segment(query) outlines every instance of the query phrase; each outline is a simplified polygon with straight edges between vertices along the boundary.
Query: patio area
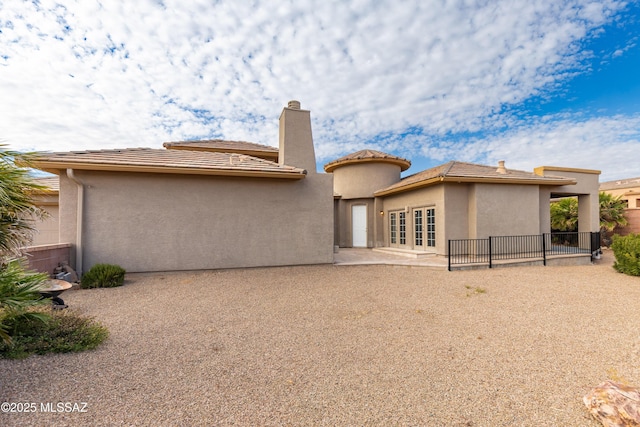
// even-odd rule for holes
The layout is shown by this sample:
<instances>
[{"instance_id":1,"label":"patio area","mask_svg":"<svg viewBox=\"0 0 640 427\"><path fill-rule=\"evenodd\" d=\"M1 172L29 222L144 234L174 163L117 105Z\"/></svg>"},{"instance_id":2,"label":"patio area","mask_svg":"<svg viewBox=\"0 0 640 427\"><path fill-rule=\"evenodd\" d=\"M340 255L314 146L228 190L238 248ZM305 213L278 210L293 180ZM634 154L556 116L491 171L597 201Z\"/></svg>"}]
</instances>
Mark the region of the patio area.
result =
<instances>
[{"instance_id":1,"label":"patio area","mask_svg":"<svg viewBox=\"0 0 640 427\"><path fill-rule=\"evenodd\" d=\"M30 357L25 360L0 360L0 399L4 402L57 402L86 403L85 412L2 413L0 423L7 426L50 425L274 425L568 426L597 427L580 399L588 390L610 377L640 386L640 334L636 323L640 306L640 279L614 272L609 251L595 265L531 267L448 272L443 269L417 268L411 265L335 265L142 274L130 274L122 288L66 291L65 298L71 309L93 316L109 328L111 336L98 350L82 353Z\"/></svg>"}]
</instances>

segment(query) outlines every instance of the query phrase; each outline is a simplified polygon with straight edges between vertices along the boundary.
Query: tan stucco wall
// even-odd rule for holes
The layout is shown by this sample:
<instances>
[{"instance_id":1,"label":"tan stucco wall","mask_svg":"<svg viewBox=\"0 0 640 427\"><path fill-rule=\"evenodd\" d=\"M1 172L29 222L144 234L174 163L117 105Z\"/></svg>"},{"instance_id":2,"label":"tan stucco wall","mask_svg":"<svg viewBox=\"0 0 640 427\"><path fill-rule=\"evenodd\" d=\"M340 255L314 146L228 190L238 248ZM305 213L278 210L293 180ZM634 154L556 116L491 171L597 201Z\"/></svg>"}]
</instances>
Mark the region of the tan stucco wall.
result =
<instances>
[{"instance_id":1,"label":"tan stucco wall","mask_svg":"<svg viewBox=\"0 0 640 427\"><path fill-rule=\"evenodd\" d=\"M155 174L76 171L76 176L84 183L83 272L98 262L122 265L128 272L206 269L326 263L333 262L333 201L332 176L328 174L314 174L302 180L259 179ZM76 243L76 185L62 174L60 181L60 216L66 219L60 226L61 240Z\"/></svg>"},{"instance_id":2,"label":"tan stucco wall","mask_svg":"<svg viewBox=\"0 0 640 427\"><path fill-rule=\"evenodd\" d=\"M59 217L58 194L53 195L40 195L34 198L35 204L48 213L48 217L43 220L39 219L35 219L35 223L34 225L37 231L33 236L33 239L31 245L35 246L40 245L44 245L55 244L59 242Z\"/></svg>"},{"instance_id":3,"label":"tan stucco wall","mask_svg":"<svg viewBox=\"0 0 640 427\"><path fill-rule=\"evenodd\" d=\"M334 191L344 199L363 198L373 198L374 192L387 187L398 182L400 179L401 170L400 166L388 163L376 162L364 162L366 163L344 165L337 168L333 171L334 179Z\"/></svg>"},{"instance_id":4,"label":"tan stucco wall","mask_svg":"<svg viewBox=\"0 0 640 427\"><path fill-rule=\"evenodd\" d=\"M471 184L469 201L470 223L469 238L486 238L490 236L502 236L538 234L540 229L539 216L540 205L539 200L539 187L534 185L500 184L485 184L478 183Z\"/></svg>"},{"instance_id":5,"label":"tan stucco wall","mask_svg":"<svg viewBox=\"0 0 640 427\"><path fill-rule=\"evenodd\" d=\"M444 240L454 239L465 239L469 238L469 220L470 216L469 203L469 184L444 183L445 190L444 194L445 200L444 206L446 211Z\"/></svg>"},{"instance_id":6,"label":"tan stucco wall","mask_svg":"<svg viewBox=\"0 0 640 427\"><path fill-rule=\"evenodd\" d=\"M549 187L540 187L539 194L539 199L540 201L539 206L540 228L539 233L551 233L551 219L550 215L551 193Z\"/></svg>"}]
</instances>

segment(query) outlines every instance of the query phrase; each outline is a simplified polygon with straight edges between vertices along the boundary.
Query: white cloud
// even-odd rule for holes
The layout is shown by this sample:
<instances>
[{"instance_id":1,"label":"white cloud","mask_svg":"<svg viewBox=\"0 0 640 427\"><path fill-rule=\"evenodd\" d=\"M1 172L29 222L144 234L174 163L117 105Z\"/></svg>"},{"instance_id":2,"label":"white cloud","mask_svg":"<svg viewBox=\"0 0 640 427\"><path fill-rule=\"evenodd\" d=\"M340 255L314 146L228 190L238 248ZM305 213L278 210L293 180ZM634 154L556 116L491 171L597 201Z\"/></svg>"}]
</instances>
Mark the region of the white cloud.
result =
<instances>
[{"instance_id":1,"label":"white cloud","mask_svg":"<svg viewBox=\"0 0 640 427\"><path fill-rule=\"evenodd\" d=\"M472 139L462 147L454 143L444 143L431 147L425 147L423 153L439 160L447 160L456 154L464 153L462 160L483 162L487 164L496 164L500 160L506 160L507 167L529 171L538 166L560 166L589 169L602 170L600 181L607 181L625 177L640 176L634 154L640 152L640 115L630 116L619 116L585 119L575 115L568 115L563 117L547 117L527 123L522 123L501 134L480 139Z\"/></svg>"},{"instance_id":2,"label":"white cloud","mask_svg":"<svg viewBox=\"0 0 640 427\"><path fill-rule=\"evenodd\" d=\"M37 6L30 2L6 2L0 9L0 84L3 100L0 104L0 134L13 148L63 151L73 149L106 148L129 146L160 146L163 141L196 138L221 137L277 145L277 115L289 99L299 99L312 113L317 156L325 160L372 143L407 153L436 152L429 144L429 134L441 139L451 133L491 130L514 121L503 109L549 89L583 67L579 43L611 19L623 5L613 0L595 2L546 0L533 2L508 0L487 2L447 1L438 2L365 0L354 2L300 0L295 2L195 1L178 0L121 2L88 0L42 1ZM421 130L420 136L397 137L413 127Z\"/></svg>"}]
</instances>

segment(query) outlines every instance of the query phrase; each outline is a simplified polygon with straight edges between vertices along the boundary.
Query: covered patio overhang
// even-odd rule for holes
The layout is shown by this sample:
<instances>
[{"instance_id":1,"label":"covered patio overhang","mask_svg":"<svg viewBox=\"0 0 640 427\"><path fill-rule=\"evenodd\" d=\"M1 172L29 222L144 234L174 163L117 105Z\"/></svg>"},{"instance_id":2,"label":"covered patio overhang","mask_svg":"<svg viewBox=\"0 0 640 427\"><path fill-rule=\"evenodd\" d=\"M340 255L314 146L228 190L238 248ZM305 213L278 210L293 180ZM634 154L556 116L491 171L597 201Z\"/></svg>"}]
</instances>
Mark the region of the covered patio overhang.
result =
<instances>
[{"instance_id":1,"label":"covered patio overhang","mask_svg":"<svg viewBox=\"0 0 640 427\"><path fill-rule=\"evenodd\" d=\"M599 219L599 176L601 172L597 170L569 168L549 166L542 166L534 169L534 173L538 175L545 176L549 175L566 177L574 180L576 184L557 186L545 186L540 188L540 226L543 233L551 231L550 214L550 203L552 199L571 197L576 197L578 200L578 232L598 232L600 228Z\"/></svg>"}]
</instances>

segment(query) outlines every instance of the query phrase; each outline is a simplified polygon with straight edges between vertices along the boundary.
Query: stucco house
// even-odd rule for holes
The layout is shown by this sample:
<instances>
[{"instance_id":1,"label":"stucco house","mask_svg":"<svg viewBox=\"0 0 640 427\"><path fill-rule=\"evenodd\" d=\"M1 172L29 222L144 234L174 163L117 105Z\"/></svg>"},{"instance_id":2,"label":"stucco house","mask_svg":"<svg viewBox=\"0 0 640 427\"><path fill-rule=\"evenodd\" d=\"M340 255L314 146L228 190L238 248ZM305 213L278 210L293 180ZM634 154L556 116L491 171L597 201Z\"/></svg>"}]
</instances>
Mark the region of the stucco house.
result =
<instances>
[{"instance_id":1,"label":"stucco house","mask_svg":"<svg viewBox=\"0 0 640 427\"><path fill-rule=\"evenodd\" d=\"M415 254L446 255L450 239L481 239L490 236L522 236L550 232L550 199L559 197L578 196L580 231L598 232L598 171L544 166L530 172L508 169L503 162L490 166L454 161L404 177L400 174L410 167L410 160L372 150L359 151L325 164L325 173L317 173L309 111L300 109L300 103L292 100L280 115L279 142L278 148L249 142L216 140L167 142L162 149L139 148L43 153L34 162L35 167L59 175L59 244L72 244L71 263L80 274L98 262L122 265L128 272L210 269L332 263L336 248L381 248Z\"/></svg>"},{"instance_id":2,"label":"stucco house","mask_svg":"<svg viewBox=\"0 0 640 427\"><path fill-rule=\"evenodd\" d=\"M73 244L72 264L80 274L96 263L114 263L132 272L332 263L333 259L333 188L332 175L317 174L309 111L301 109L298 101L291 101L280 116L279 149L245 142L207 141L166 143L164 149L140 148L68 152L41 154L33 163L35 167L59 175L59 240Z\"/></svg>"},{"instance_id":3,"label":"stucco house","mask_svg":"<svg viewBox=\"0 0 640 427\"><path fill-rule=\"evenodd\" d=\"M625 210L625 216L628 222L627 226L620 228L616 228L615 234L626 235L632 233L640 233L640 177L611 181L600 183L600 191L608 193L614 196L618 196L628 204Z\"/></svg>"},{"instance_id":4,"label":"stucco house","mask_svg":"<svg viewBox=\"0 0 640 427\"><path fill-rule=\"evenodd\" d=\"M36 178L37 183L46 189L37 192L34 196L34 200L35 204L47 213L47 217L43 219L36 219L34 225L38 232L33 235L32 245L37 246L59 243L59 181L58 177Z\"/></svg>"},{"instance_id":5,"label":"stucco house","mask_svg":"<svg viewBox=\"0 0 640 427\"><path fill-rule=\"evenodd\" d=\"M448 239L477 239L492 236L536 235L550 232L550 198L577 196L579 201L579 231L594 232L599 231L598 182L599 171L545 166L537 168L532 172L508 169L502 160L496 167L453 161L401 178L401 172L409 168L409 160L373 150L361 150L325 164L325 171L334 175L334 209L335 219L334 238L337 245L343 247L392 248L407 251L446 255Z\"/></svg>"}]
</instances>

